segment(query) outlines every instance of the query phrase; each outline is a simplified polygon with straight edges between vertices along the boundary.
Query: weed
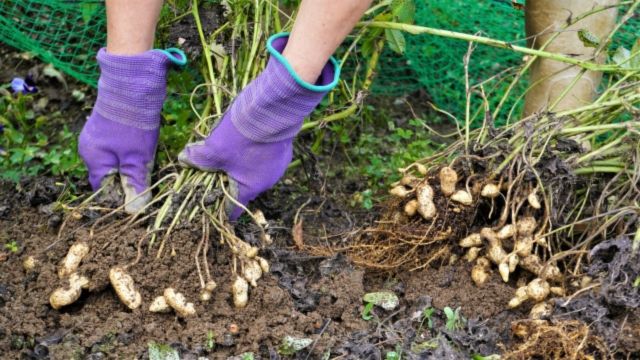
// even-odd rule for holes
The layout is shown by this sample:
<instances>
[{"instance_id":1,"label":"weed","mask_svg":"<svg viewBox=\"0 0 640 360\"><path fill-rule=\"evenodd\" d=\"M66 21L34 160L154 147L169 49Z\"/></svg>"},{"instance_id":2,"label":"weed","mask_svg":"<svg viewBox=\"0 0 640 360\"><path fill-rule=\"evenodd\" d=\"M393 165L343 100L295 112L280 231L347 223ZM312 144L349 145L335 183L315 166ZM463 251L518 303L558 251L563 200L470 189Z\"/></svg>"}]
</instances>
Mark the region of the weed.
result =
<instances>
[{"instance_id":1,"label":"weed","mask_svg":"<svg viewBox=\"0 0 640 360\"><path fill-rule=\"evenodd\" d=\"M369 302L367 303L366 303L362 311L361 316L363 320L368 321L372 320L374 316L372 312L372 311L374 307L374 303L370 302Z\"/></svg>"},{"instance_id":2,"label":"weed","mask_svg":"<svg viewBox=\"0 0 640 360\"><path fill-rule=\"evenodd\" d=\"M212 351L215 349L216 345L215 339L215 335L213 331L209 330L207 333L207 339L206 337L205 347L207 351Z\"/></svg>"},{"instance_id":3,"label":"weed","mask_svg":"<svg viewBox=\"0 0 640 360\"><path fill-rule=\"evenodd\" d=\"M23 95L19 94L15 96L7 95L0 97L0 124L3 129L0 140L0 146L3 150L0 160L0 166L3 170L0 174L0 178L16 182L25 176L33 176L45 174L75 178L83 177L87 173L77 152L77 135L64 124L60 130L56 130L56 122L63 120L60 112L44 115L47 101L44 97L37 100L31 95Z\"/></svg>"},{"instance_id":4,"label":"weed","mask_svg":"<svg viewBox=\"0 0 640 360\"><path fill-rule=\"evenodd\" d=\"M422 321L420 325L420 330L426 320L427 324L427 325L429 329L433 329L434 326L432 317L435 311L435 308L431 307L427 307L423 310L422 315Z\"/></svg>"},{"instance_id":5,"label":"weed","mask_svg":"<svg viewBox=\"0 0 640 360\"><path fill-rule=\"evenodd\" d=\"M466 321L466 319L460 315L460 306L454 310L449 307L445 307L443 310L446 318L446 322L445 327L446 325L447 330L452 331L459 330L463 328Z\"/></svg>"},{"instance_id":6,"label":"weed","mask_svg":"<svg viewBox=\"0 0 640 360\"><path fill-rule=\"evenodd\" d=\"M12 240L4 245L5 249L6 249L13 253L17 253L19 249L17 242L14 240Z\"/></svg>"}]
</instances>

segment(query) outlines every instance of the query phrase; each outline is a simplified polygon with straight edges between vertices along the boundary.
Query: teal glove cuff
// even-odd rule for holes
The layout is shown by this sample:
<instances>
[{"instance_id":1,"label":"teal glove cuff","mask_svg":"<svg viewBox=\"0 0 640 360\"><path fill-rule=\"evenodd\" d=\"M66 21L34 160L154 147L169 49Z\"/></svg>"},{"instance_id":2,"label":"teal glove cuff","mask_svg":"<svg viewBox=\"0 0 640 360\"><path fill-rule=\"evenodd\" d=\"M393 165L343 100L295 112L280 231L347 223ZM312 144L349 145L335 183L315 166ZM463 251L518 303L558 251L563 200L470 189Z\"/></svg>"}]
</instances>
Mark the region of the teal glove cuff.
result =
<instances>
[{"instance_id":1,"label":"teal glove cuff","mask_svg":"<svg viewBox=\"0 0 640 360\"><path fill-rule=\"evenodd\" d=\"M157 49L157 51L164 53L173 64L179 66L183 66L187 64L187 57L185 53L180 49L176 48L169 48L165 49Z\"/></svg>"},{"instance_id":2,"label":"teal glove cuff","mask_svg":"<svg viewBox=\"0 0 640 360\"><path fill-rule=\"evenodd\" d=\"M327 92L333 89L338 84L341 69L338 61L335 57L331 56L328 63L334 67L334 77L330 83L321 85L312 84L303 80L295 71L287 59L274 47L273 42L281 38L290 36L288 32L284 32L282 33L274 34L267 41L267 51L284 66L295 81L303 88L316 92Z\"/></svg>"}]
</instances>

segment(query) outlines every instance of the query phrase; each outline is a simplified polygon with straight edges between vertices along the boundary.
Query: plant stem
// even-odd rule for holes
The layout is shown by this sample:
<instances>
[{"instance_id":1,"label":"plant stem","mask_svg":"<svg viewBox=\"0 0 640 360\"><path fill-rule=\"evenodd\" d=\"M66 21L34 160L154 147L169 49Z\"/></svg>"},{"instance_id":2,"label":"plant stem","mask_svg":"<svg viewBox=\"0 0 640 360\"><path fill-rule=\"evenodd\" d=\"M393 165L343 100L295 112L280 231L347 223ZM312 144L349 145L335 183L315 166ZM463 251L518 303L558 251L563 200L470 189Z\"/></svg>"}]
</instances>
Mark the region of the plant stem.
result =
<instances>
[{"instance_id":1,"label":"plant stem","mask_svg":"<svg viewBox=\"0 0 640 360\"><path fill-rule=\"evenodd\" d=\"M604 65L563 55L511 44L508 42L480 36L451 31L415 25L400 23L380 21L359 22L359 26L365 26L404 31L414 35L427 34L467 41L474 42L499 48L508 49L522 53L558 61L577 66L593 71L608 72L633 72L640 71L640 69L635 69L623 68L617 65Z\"/></svg>"}]
</instances>

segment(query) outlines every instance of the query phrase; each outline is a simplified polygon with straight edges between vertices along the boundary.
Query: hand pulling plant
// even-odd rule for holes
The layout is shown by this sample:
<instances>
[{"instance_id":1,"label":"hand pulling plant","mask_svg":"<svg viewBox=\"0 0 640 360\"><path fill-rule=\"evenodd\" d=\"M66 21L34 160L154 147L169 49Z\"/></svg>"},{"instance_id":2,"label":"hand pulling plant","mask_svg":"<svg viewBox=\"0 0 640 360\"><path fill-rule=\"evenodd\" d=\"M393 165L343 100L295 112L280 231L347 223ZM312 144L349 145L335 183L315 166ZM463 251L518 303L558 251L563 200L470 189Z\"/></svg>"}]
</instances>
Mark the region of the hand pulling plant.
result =
<instances>
[{"instance_id":1,"label":"hand pulling plant","mask_svg":"<svg viewBox=\"0 0 640 360\"><path fill-rule=\"evenodd\" d=\"M593 103L572 110L538 113L497 129L491 124L501 113L502 100L496 109L490 109L483 83L471 87L467 76L468 104L472 96L479 96L485 105L475 113L485 115L479 128L472 128L472 111L467 105L464 127L458 129L459 138L441 152L400 169L402 177L389 191L391 195L376 226L361 232L351 244L310 250L325 255L338 251L345 251L355 263L380 270L405 269L422 269L437 261L452 262L462 257L474 265L470 276L478 286L484 285L495 267L506 283L518 272L518 290L508 305L514 308L527 301L534 302L532 316L539 318L549 311L544 301L550 294L563 295L570 283L579 283L580 269L595 242L619 235L639 238L640 229L640 39L630 51L620 47L607 65L603 65L515 46L489 39L402 24L373 22L364 25L405 30L411 33L430 33L510 48L533 55L513 81L518 81L538 55L589 69L605 71L609 79L604 90ZM630 5L622 22L631 18L640 4L635 1L625 4ZM464 62L472 61L470 51Z\"/></svg>"},{"instance_id":2,"label":"hand pulling plant","mask_svg":"<svg viewBox=\"0 0 640 360\"><path fill-rule=\"evenodd\" d=\"M151 190L158 191L143 211L114 223L104 221L120 213L127 204L98 219L91 228L90 237L107 228L122 225L121 232L136 225L148 225L147 235L138 242L138 256L130 264L113 267L109 273L109 280L121 302L133 310L143 305L141 295L135 284L133 270L143 256L142 249L145 241L147 252L158 260L175 252L171 237L176 228L189 224L198 224L202 234L192 251L201 289L199 300L205 302L210 301L217 284L212 278L208 256L213 241L218 240L221 246L229 247L232 255L231 267L233 304L240 309L248 304L250 287L256 287L263 274L269 271L269 262L259 255L260 247L271 242L267 231L268 223L260 211L250 212L234 199L233 190L225 174L217 172L205 172L193 169L185 169L175 173L173 164L158 173L167 174L141 196L150 196ZM246 85L264 69L266 63L263 48L269 36L289 27L289 23L280 25L281 11L276 4L265 0L252 1L244 0L225 3L225 21L213 34L205 35L201 24L197 0L193 0L191 7L203 48L203 60L202 72L206 81L192 91L190 103L197 120L194 129L194 141L206 136L222 116L225 108ZM348 85L345 81L329 96L331 113L323 118L310 120L302 126L302 131L318 128L330 122L343 119L355 113L361 101L361 93L369 87L382 45L378 34L369 35L369 29L362 29L354 35L353 44L344 51L343 61L353 54L357 42L369 41L371 45L367 64L362 78L355 77ZM86 252L81 256L75 255L74 244L67 257L74 259L75 268L64 272L60 279L69 279L69 285L56 290L51 297L51 304L56 308L68 305L77 300L90 279L78 275L77 268ZM169 287L155 297L149 307L150 312L173 311L183 317L195 315L194 299L189 299L176 288ZM228 219L228 209L236 206L242 207L260 229L260 244L251 244L238 237ZM79 214L84 210L105 211L91 204L99 192L75 208L69 207L73 214ZM195 104L200 102L205 104L200 112Z\"/></svg>"}]
</instances>

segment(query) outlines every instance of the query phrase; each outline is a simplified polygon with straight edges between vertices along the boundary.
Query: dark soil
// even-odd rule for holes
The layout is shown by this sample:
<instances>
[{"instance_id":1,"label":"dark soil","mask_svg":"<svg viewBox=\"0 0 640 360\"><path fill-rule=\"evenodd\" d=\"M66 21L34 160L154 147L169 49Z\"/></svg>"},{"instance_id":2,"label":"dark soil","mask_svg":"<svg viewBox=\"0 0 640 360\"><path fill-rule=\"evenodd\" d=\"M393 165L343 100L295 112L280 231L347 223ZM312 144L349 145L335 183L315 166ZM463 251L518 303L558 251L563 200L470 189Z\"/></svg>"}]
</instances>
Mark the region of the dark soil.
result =
<instances>
[{"instance_id":1,"label":"dark soil","mask_svg":"<svg viewBox=\"0 0 640 360\"><path fill-rule=\"evenodd\" d=\"M166 255L159 260L145 255L138 264L128 270L134 277L146 305L166 287L172 286L196 303L198 316L185 320L170 314L150 314L145 305L132 312L120 303L108 283L107 274L110 266L127 264L136 257L138 242L146 232L144 228L125 229L120 226L109 226L89 240L88 218L68 222L59 239L60 214L49 214L44 204L34 207L31 191L15 192L12 184L3 183L1 201L7 206L0 219L0 237L3 243L13 240L18 244L18 252L3 251L0 278L0 351L12 357L25 356L44 358L45 353L52 358L113 357L144 357L149 341L173 344L185 356L207 355L220 358L251 351L263 358L273 357L282 339L286 335L316 339L310 358L318 358L326 351L349 358L361 358L362 342L369 348L382 339L383 344L373 347L378 354L408 340L404 332L412 328L410 318L430 303L437 308L460 306L465 317L471 319L485 319L498 329L494 338L505 343L508 339L508 321L502 321L515 315L502 310L513 289L495 279L483 289L475 289L468 277L468 268L446 267L387 278L355 268L342 257L326 258L312 257L289 249L289 231L276 232L275 247L263 251L272 264L272 270L250 294L251 299L246 309L236 310L231 303L229 267L230 254L225 248L217 246L209 251L213 279L219 284L210 303L196 301L200 289L193 258L194 246L200 238L200 230L186 226L176 231L172 237ZM48 298L53 289L61 285L56 273L58 263L73 242L88 239L92 248L78 271L91 279L91 286L77 303L59 311L50 308ZM361 317L363 293L389 289L401 296L401 305L394 313L375 309L379 321L364 321ZM28 255L38 258L36 270L26 272L21 263ZM209 333L214 334L216 346L212 352L204 346ZM380 334L380 327L391 326L395 336ZM42 183L22 184L27 188L44 187ZM239 331L233 335L229 330L231 324L237 324ZM485 350L496 349L497 343L493 343ZM399 328L398 321L409 322ZM318 241L309 234L309 241Z\"/></svg>"},{"instance_id":2,"label":"dark soil","mask_svg":"<svg viewBox=\"0 0 640 360\"><path fill-rule=\"evenodd\" d=\"M78 220L52 207L64 187L60 180L45 177L23 181L20 185L0 182L0 300L0 354L2 359L64 359L147 358L149 342L167 343L185 359L224 359L250 351L259 359L281 359L278 349L285 336L311 338L314 344L289 358L320 359L327 354L333 359L384 359L389 351L402 352L402 359L467 359L477 354L507 353L514 359L545 358L569 352L556 351L564 344L553 334L589 334L590 355L604 359L599 347L602 343L621 358L640 358L640 295L632 283L640 274L639 261L630 255L630 239L615 239L594 250L586 270L601 286L576 298L557 299L555 315L543 326L538 324L528 339L513 338L512 331L515 321L528 317L529 305L517 310L506 310L506 304L513 295L515 283L504 284L495 271L489 282L479 289L469 278L470 266L462 260L452 265L433 264L419 271L392 273L372 272L354 265L342 255L316 256L297 249L291 230L295 219L303 219L301 240L309 246L352 241L354 232L373 224L379 213L350 207L348 198L362 187L362 181L345 180L339 163L330 179L322 174L337 161L330 155L320 155L320 163L308 153L301 167L253 205L263 210L269 219L275 219L271 225L274 244L261 252L271 263L271 271L251 290L249 305L240 311L233 307L230 292L230 252L214 239L208 253L213 279L219 285L209 303L197 301L200 288L193 256L202 235L197 225L182 225L173 232L163 257L155 259L157 244L150 250L144 226L125 228L121 218L108 219L91 238L88 230L101 213L87 212ZM91 279L91 286L75 304L57 311L49 306L49 294L61 284L56 269L71 244L79 240L88 241L92 249L78 271ZM129 269L143 298L143 306L132 312L121 303L107 281L110 267L131 263L137 256L139 243L144 253L139 262ZM172 314L153 314L146 311L151 300L171 285L196 304L197 316L185 320ZM399 306L393 310L372 309L371 320L364 321L362 295L375 291L392 291L400 297ZM71 111L72 128L78 129L87 110L76 104L70 109L68 96L60 96L53 83L48 90L62 111ZM15 72L0 71L0 81L5 84L13 76L38 71L38 65L14 60ZM457 326L447 326L443 308L458 309L466 320ZM24 271L22 263L27 256L35 256L39 262L34 271ZM238 232L249 242L255 237L250 226L238 226ZM0 58L18 56L0 47ZM434 309L430 323L424 315L425 309ZM187 20L175 26L193 29ZM3 246L15 241L16 252ZM527 344L536 351L520 351ZM194 41L185 29L185 41Z\"/></svg>"}]
</instances>

